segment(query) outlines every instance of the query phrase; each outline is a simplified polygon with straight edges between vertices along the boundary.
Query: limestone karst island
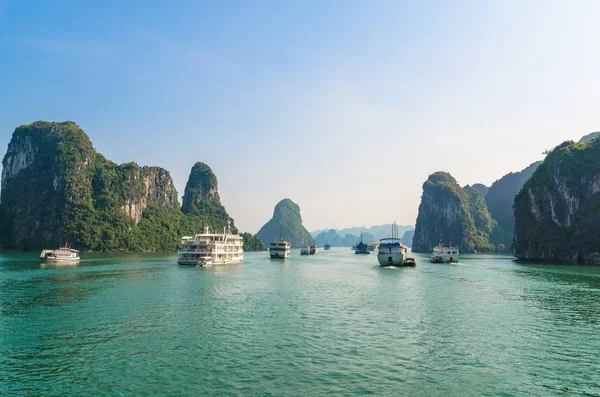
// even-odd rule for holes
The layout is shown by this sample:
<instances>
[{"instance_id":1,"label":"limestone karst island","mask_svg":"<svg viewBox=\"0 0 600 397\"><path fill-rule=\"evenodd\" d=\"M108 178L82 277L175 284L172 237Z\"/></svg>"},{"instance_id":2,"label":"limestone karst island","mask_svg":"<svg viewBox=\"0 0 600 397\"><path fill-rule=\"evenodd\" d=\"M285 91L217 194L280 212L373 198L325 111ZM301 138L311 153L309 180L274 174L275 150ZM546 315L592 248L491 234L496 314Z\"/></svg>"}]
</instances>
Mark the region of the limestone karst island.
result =
<instances>
[{"instance_id":1,"label":"limestone karst island","mask_svg":"<svg viewBox=\"0 0 600 397\"><path fill-rule=\"evenodd\" d=\"M108 396L313 397L395 396L492 397L551 396L600 397L600 50L600 0L556 1L245 1L0 1L0 397Z\"/></svg>"},{"instance_id":2,"label":"limestone karst island","mask_svg":"<svg viewBox=\"0 0 600 397\"><path fill-rule=\"evenodd\" d=\"M133 162L116 164L95 150L87 134L74 122L37 122L15 128L3 160L0 209L0 243L3 250L40 251L62 241L69 241L69 247L81 251L176 251L181 244L182 237L197 234L205 228L216 231L228 228L230 233L238 234L237 228L220 200L217 177L209 166L199 161L192 166L185 188L181 204L169 171L157 166L140 166ZM599 171L596 159L600 153L600 141L591 133L577 142L564 142L548 153L543 161L536 161L524 169L502 176L488 187L479 183L462 187L451 174L441 171L431 174L424 184L414 231L409 237L413 253L429 253L442 243L456 248L455 258L462 253L511 253L520 260L565 263L600 264L600 234L595 231L600 203L597 185ZM332 246L356 245L359 235L339 233L332 229L312 234L304 227L299 205L286 197L275 206L273 216L256 234L242 233L243 248L247 251L265 250L273 241L287 241L291 249L318 244ZM360 230L360 238L377 242L369 230Z\"/></svg>"}]
</instances>

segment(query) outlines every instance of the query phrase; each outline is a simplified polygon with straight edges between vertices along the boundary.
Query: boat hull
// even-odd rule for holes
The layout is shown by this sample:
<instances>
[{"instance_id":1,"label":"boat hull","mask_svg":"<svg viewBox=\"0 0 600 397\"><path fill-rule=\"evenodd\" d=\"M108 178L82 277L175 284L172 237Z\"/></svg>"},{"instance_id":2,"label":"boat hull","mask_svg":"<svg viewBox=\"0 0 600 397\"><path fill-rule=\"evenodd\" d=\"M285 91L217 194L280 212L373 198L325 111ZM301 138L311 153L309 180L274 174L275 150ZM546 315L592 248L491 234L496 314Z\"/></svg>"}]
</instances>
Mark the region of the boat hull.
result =
<instances>
[{"instance_id":1,"label":"boat hull","mask_svg":"<svg viewBox=\"0 0 600 397\"><path fill-rule=\"evenodd\" d=\"M458 263L459 259L458 255L446 256L447 255L443 255L439 256L433 256L430 258L430 262L433 263Z\"/></svg>"},{"instance_id":2,"label":"boat hull","mask_svg":"<svg viewBox=\"0 0 600 397\"><path fill-rule=\"evenodd\" d=\"M282 252L279 252L275 253L271 253L270 256L271 259L285 259L290 258L290 253L288 252L284 253Z\"/></svg>"},{"instance_id":3,"label":"boat hull","mask_svg":"<svg viewBox=\"0 0 600 397\"><path fill-rule=\"evenodd\" d=\"M196 266L205 267L209 267L215 265L238 264L243 263L243 258L238 259L226 260L216 260L207 262L197 259L180 259L176 262L180 265Z\"/></svg>"},{"instance_id":4,"label":"boat hull","mask_svg":"<svg viewBox=\"0 0 600 397\"><path fill-rule=\"evenodd\" d=\"M402 253L385 253L379 254L377 256L380 267L392 266L396 267L403 266L405 257Z\"/></svg>"},{"instance_id":5,"label":"boat hull","mask_svg":"<svg viewBox=\"0 0 600 397\"><path fill-rule=\"evenodd\" d=\"M61 263L63 262L68 263L79 262L80 260L79 256L74 258L47 258L41 259L45 262L50 263Z\"/></svg>"}]
</instances>

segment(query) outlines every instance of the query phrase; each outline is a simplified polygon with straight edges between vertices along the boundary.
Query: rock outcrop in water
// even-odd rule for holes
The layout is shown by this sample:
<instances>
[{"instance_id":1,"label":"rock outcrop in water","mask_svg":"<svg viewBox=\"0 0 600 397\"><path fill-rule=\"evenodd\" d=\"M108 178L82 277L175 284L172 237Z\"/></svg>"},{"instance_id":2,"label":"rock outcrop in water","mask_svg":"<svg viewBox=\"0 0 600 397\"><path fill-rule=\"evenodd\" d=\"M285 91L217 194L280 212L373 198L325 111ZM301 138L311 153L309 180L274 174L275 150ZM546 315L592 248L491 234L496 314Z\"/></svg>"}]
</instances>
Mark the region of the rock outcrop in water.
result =
<instances>
[{"instance_id":1,"label":"rock outcrop in water","mask_svg":"<svg viewBox=\"0 0 600 397\"><path fill-rule=\"evenodd\" d=\"M497 245L501 245L508 250L512 244L514 224L514 215L513 206L515 198L525 183L531 176L541 163L540 161L531 164L524 169L518 172L512 172L495 181L491 186L485 198L488 211L497 224L490 238L493 243Z\"/></svg>"},{"instance_id":2,"label":"rock outcrop in water","mask_svg":"<svg viewBox=\"0 0 600 397\"><path fill-rule=\"evenodd\" d=\"M471 187L461 188L453 177L445 172L437 172L429 176L423 187L423 193L418 215L412 246L412 252L431 252L432 248L440 242L457 245L462 253L485 252L494 249L488 239L495 224L486 208L484 199L478 191Z\"/></svg>"},{"instance_id":3,"label":"rock outcrop in water","mask_svg":"<svg viewBox=\"0 0 600 397\"><path fill-rule=\"evenodd\" d=\"M201 231L203 226L222 228L230 219L218 198L216 178L207 166L197 164L192 170L189 195L189 213L184 215L180 208L175 187L168 171L158 167L141 167L134 163L116 164L95 151L89 138L75 122L38 122L18 127L14 132L3 160L0 203L0 244L6 249L33 250L56 246L67 239L74 248L85 250L175 250L182 236Z\"/></svg>"},{"instance_id":4,"label":"rock outcrop in water","mask_svg":"<svg viewBox=\"0 0 600 397\"><path fill-rule=\"evenodd\" d=\"M299 206L291 200L286 198L280 201L275 207L272 219L267 222L259 231L256 235L266 246L270 245L271 241L283 238L289 241L294 248L316 243L310 234L303 225Z\"/></svg>"},{"instance_id":5,"label":"rock outcrop in water","mask_svg":"<svg viewBox=\"0 0 600 397\"><path fill-rule=\"evenodd\" d=\"M577 143L572 141L563 143L550 152L516 197L514 206L515 224L513 247L513 254L518 258L524 260L556 262L587 263L599 264L600 258L600 138Z\"/></svg>"}]
</instances>

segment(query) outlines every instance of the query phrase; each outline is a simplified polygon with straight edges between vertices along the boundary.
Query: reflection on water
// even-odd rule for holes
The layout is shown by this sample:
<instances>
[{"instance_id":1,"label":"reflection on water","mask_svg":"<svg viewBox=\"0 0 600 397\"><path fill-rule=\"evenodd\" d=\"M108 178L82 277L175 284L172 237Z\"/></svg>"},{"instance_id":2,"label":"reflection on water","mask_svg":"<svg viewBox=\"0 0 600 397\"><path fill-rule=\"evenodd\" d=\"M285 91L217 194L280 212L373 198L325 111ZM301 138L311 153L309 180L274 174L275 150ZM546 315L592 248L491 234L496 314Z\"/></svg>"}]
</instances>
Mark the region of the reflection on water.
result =
<instances>
[{"instance_id":1,"label":"reflection on water","mask_svg":"<svg viewBox=\"0 0 600 397\"><path fill-rule=\"evenodd\" d=\"M551 319L559 324L576 324L580 322L591 324L600 324L600 305L596 304L600 301L600 271L599 267L547 265L527 265L519 264L513 273L518 276L532 281L531 286L522 289L519 299L535 305L551 314Z\"/></svg>"},{"instance_id":2,"label":"reflection on water","mask_svg":"<svg viewBox=\"0 0 600 397\"><path fill-rule=\"evenodd\" d=\"M75 261L67 262L69 261L65 261L63 262L43 262L40 264L40 268L45 269L67 268L71 267L75 267L79 265L79 261Z\"/></svg>"}]
</instances>

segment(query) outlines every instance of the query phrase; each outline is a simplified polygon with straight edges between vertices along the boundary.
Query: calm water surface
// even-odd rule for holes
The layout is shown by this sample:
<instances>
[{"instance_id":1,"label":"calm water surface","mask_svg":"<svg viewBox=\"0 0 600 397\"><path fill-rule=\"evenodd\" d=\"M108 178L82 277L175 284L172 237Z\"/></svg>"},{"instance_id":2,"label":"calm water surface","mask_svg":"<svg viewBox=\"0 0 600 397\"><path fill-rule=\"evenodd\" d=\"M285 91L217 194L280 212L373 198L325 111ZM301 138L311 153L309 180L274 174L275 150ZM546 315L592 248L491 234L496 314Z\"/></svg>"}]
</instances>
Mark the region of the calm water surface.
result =
<instances>
[{"instance_id":1,"label":"calm water surface","mask_svg":"<svg viewBox=\"0 0 600 397\"><path fill-rule=\"evenodd\" d=\"M104 396L127 395L192 395L271 396L326 395L501 396L600 395L600 267L517 264L508 258L489 256L464 257L458 265L429 264L419 255L417 268L383 269L376 266L376 256L355 256L350 249L339 248L302 258L297 249L286 263L267 259L267 253L248 253L244 264L205 269L175 266L176 254L83 254L80 266L65 268L41 267L36 254L0 254L0 395L67 395Z\"/></svg>"}]
</instances>

